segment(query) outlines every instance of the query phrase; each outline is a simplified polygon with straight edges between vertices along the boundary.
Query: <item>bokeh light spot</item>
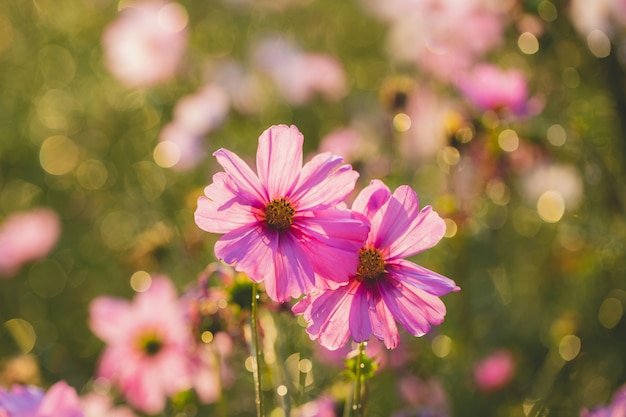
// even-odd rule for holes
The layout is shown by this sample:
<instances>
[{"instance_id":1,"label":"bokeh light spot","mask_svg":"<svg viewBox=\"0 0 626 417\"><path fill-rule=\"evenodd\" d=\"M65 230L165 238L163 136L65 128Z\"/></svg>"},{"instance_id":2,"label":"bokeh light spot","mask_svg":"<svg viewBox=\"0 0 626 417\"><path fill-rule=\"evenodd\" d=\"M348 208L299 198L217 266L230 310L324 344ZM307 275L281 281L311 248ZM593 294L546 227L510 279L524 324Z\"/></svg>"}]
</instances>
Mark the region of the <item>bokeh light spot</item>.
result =
<instances>
[{"instance_id":1,"label":"bokeh light spot","mask_svg":"<svg viewBox=\"0 0 626 417\"><path fill-rule=\"evenodd\" d=\"M180 160L181 156L181 152L179 146L175 143L171 141L161 141L155 148L153 152L153 157L156 164L163 168L170 168L176 165Z\"/></svg>"},{"instance_id":2,"label":"bokeh light spot","mask_svg":"<svg viewBox=\"0 0 626 417\"><path fill-rule=\"evenodd\" d=\"M18 318L8 320L4 324L4 326L12 336L16 343L23 353L28 353L33 349L36 339L36 334L32 325L26 320Z\"/></svg>"},{"instance_id":3,"label":"bokeh light spot","mask_svg":"<svg viewBox=\"0 0 626 417\"><path fill-rule=\"evenodd\" d=\"M512 152L518 149L519 143L519 139L517 134L514 130L510 129L505 129L499 134L498 139L498 143L501 149L506 152Z\"/></svg>"},{"instance_id":4,"label":"bokeh light spot","mask_svg":"<svg viewBox=\"0 0 626 417\"><path fill-rule=\"evenodd\" d=\"M42 122L45 127L56 130L67 130L70 126L70 114L74 109L76 105L74 95L65 90L59 89L48 89L38 101L37 110L38 119Z\"/></svg>"},{"instance_id":5,"label":"bokeh light spot","mask_svg":"<svg viewBox=\"0 0 626 417\"><path fill-rule=\"evenodd\" d=\"M143 292L147 291L150 287L152 283L152 277L148 272L144 271L137 271L130 277L130 285L133 290L137 292Z\"/></svg>"},{"instance_id":6,"label":"bokeh light spot","mask_svg":"<svg viewBox=\"0 0 626 417\"><path fill-rule=\"evenodd\" d=\"M213 333L207 330L202 332L201 337L202 342L206 344L210 343L213 341L214 337Z\"/></svg>"},{"instance_id":7,"label":"bokeh light spot","mask_svg":"<svg viewBox=\"0 0 626 417\"><path fill-rule=\"evenodd\" d=\"M574 335L565 335L561 340L559 344L558 350L561 357L566 361L570 361L576 358L580 352L581 346L581 342L580 338Z\"/></svg>"},{"instance_id":8,"label":"bokeh light spot","mask_svg":"<svg viewBox=\"0 0 626 417\"><path fill-rule=\"evenodd\" d=\"M458 229L457 223L453 220L449 218L444 218L444 222L446 226L446 230L444 235L446 238L450 238L454 237L457 233Z\"/></svg>"},{"instance_id":9,"label":"bokeh light spot","mask_svg":"<svg viewBox=\"0 0 626 417\"><path fill-rule=\"evenodd\" d=\"M39 50L38 57L38 65L39 69L42 74L45 81L45 86L49 88L63 88L74 78L76 70L76 63L71 53L66 49L57 45L47 45Z\"/></svg>"},{"instance_id":10,"label":"bokeh light spot","mask_svg":"<svg viewBox=\"0 0 626 417\"><path fill-rule=\"evenodd\" d=\"M600 322L605 328L610 329L614 327L618 324L621 319L623 315L623 306L621 301L617 298L609 297L603 301L600 307L598 314L598 318Z\"/></svg>"},{"instance_id":11,"label":"bokeh light spot","mask_svg":"<svg viewBox=\"0 0 626 417\"><path fill-rule=\"evenodd\" d=\"M188 20L188 15L186 9L181 5L177 3L167 3L158 11L158 23L166 31L174 33L179 32L187 26Z\"/></svg>"},{"instance_id":12,"label":"bokeh light spot","mask_svg":"<svg viewBox=\"0 0 626 417\"><path fill-rule=\"evenodd\" d=\"M74 169L78 162L79 156L79 150L75 143L70 139L61 135L57 135L47 138L41 146L39 155L41 167L50 174L55 175L63 175L68 173Z\"/></svg>"},{"instance_id":13,"label":"bokeh light spot","mask_svg":"<svg viewBox=\"0 0 626 417\"><path fill-rule=\"evenodd\" d=\"M432 340L431 347L433 352L437 357L441 358L445 358L450 354L452 347L452 339L446 335L438 335Z\"/></svg>"},{"instance_id":14,"label":"bokeh light spot","mask_svg":"<svg viewBox=\"0 0 626 417\"><path fill-rule=\"evenodd\" d=\"M108 178L108 171L105 165L101 162L99 160L91 159L80 164L76 172L77 182L84 188L90 190L97 190L104 186Z\"/></svg>"},{"instance_id":15,"label":"bokeh light spot","mask_svg":"<svg viewBox=\"0 0 626 417\"><path fill-rule=\"evenodd\" d=\"M602 30L596 29L591 31L587 37L587 44L589 49L593 55L599 58L603 58L609 56L611 49L611 44L610 40L606 34Z\"/></svg>"},{"instance_id":16,"label":"bokeh light spot","mask_svg":"<svg viewBox=\"0 0 626 417\"><path fill-rule=\"evenodd\" d=\"M565 129L559 124L554 124L549 127L547 131L547 138L550 144L557 146L561 146L565 144L567 137Z\"/></svg>"},{"instance_id":17,"label":"bokeh light spot","mask_svg":"<svg viewBox=\"0 0 626 417\"><path fill-rule=\"evenodd\" d=\"M394 129L400 132L405 132L409 130L411 126L412 122L410 117L407 114L403 113L399 113L394 116L394 117L392 122Z\"/></svg>"},{"instance_id":18,"label":"bokeh light spot","mask_svg":"<svg viewBox=\"0 0 626 417\"><path fill-rule=\"evenodd\" d=\"M503 206L509 203L511 194L506 184L498 179L494 179L489 182L486 187L487 194L492 201L497 205Z\"/></svg>"},{"instance_id":19,"label":"bokeh light spot","mask_svg":"<svg viewBox=\"0 0 626 417\"><path fill-rule=\"evenodd\" d=\"M579 87L580 83L580 76L577 70L572 67L568 67L563 70L562 74L562 78L563 82L566 87L574 89Z\"/></svg>"},{"instance_id":20,"label":"bokeh light spot","mask_svg":"<svg viewBox=\"0 0 626 417\"><path fill-rule=\"evenodd\" d=\"M538 40L535 35L529 32L524 32L519 36L518 41L518 46L521 51L525 54L530 55L537 53L539 49L539 44Z\"/></svg>"},{"instance_id":21,"label":"bokeh light spot","mask_svg":"<svg viewBox=\"0 0 626 417\"><path fill-rule=\"evenodd\" d=\"M137 230L138 224L136 217L132 213L125 211L115 211L106 215L102 221L100 228L103 241L109 248L117 250L126 248L131 242Z\"/></svg>"},{"instance_id":22,"label":"bokeh light spot","mask_svg":"<svg viewBox=\"0 0 626 417\"><path fill-rule=\"evenodd\" d=\"M277 394L278 395L282 397L286 396L288 392L288 388L284 385L279 385L276 390Z\"/></svg>"},{"instance_id":23,"label":"bokeh light spot","mask_svg":"<svg viewBox=\"0 0 626 417\"><path fill-rule=\"evenodd\" d=\"M36 294L42 298L52 298L60 294L65 287L67 279L67 275L59 263L53 260L43 260L43 261L33 264L29 270L28 281L30 286Z\"/></svg>"},{"instance_id":24,"label":"bokeh light spot","mask_svg":"<svg viewBox=\"0 0 626 417\"><path fill-rule=\"evenodd\" d=\"M547 0L543 0L538 6L538 14L544 21L548 22L552 22L557 19L558 15L557 9L553 3Z\"/></svg>"},{"instance_id":25,"label":"bokeh light spot","mask_svg":"<svg viewBox=\"0 0 626 417\"><path fill-rule=\"evenodd\" d=\"M300 372L305 373L307 373L311 371L313 366L312 361L306 358L299 361L299 368Z\"/></svg>"},{"instance_id":26,"label":"bokeh light spot","mask_svg":"<svg viewBox=\"0 0 626 417\"><path fill-rule=\"evenodd\" d=\"M458 149L454 147L450 146L445 146L441 151L440 155L441 159L446 165L450 166L457 165L460 161L460 153Z\"/></svg>"},{"instance_id":27,"label":"bokeh light spot","mask_svg":"<svg viewBox=\"0 0 626 417\"><path fill-rule=\"evenodd\" d=\"M557 190L550 190L543 193L539 198L537 202L537 212L540 218L546 222L551 223L556 223L563 217L565 210L565 202L563 196Z\"/></svg>"}]
</instances>

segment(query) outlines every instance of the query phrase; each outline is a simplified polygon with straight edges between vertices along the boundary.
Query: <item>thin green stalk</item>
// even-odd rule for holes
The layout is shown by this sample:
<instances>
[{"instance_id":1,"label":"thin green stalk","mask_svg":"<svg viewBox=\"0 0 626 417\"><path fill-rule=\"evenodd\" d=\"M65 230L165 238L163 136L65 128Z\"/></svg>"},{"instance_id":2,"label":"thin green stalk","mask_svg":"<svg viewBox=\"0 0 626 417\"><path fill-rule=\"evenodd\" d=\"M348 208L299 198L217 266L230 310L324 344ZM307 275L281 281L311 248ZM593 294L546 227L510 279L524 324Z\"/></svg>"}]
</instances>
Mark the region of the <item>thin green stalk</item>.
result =
<instances>
[{"instance_id":1,"label":"thin green stalk","mask_svg":"<svg viewBox=\"0 0 626 417\"><path fill-rule=\"evenodd\" d=\"M348 410L348 417L358 417L362 416L363 410L363 406L361 397L362 387L361 388L364 377L362 374L363 365L363 358L364 350L366 342L362 341L359 345L355 366L355 380L352 400L351 405Z\"/></svg>"},{"instance_id":2,"label":"thin green stalk","mask_svg":"<svg viewBox=\"0 0 626 417\"><path fill-rule=\"evenodd\" d=\"M252 356L253 360L253 374L255 389L255 400L257 412L257 417L265 417L264 403L263 399L261 375L261 355L259 338L258 323L258 284L253 282L251 310L251 326L253 346L254 351Z\"/></svg>"}]
</instances>

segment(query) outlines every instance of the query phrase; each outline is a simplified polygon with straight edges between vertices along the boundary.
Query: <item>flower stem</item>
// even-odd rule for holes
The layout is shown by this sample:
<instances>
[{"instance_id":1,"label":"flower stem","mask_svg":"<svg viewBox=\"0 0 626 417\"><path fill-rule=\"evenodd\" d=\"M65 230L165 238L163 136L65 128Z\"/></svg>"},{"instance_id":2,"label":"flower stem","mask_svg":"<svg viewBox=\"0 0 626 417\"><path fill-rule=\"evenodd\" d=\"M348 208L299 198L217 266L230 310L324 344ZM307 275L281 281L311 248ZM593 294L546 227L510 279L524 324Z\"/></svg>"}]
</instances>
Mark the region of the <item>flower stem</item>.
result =
<instances>
[{"instance_id":1,"label":"flower stem","mask_svg":"<svg viewBox=\"0 0 626 417\"><path fill-rule=\"evenodd\" d=\"M252 356L253 362L253 374L255 389L255 401L257 412L257 417L265 417L264 403L263 399L261 375L261 355L259 339L258 320L258 284L253 282L251 309L251 324L253 348L254 351Z\"/></svg>"},{"instance_id":2,"label":"flower stem","mask_svg":"<svg viewBox=\"0 0 626 417\"><path fill-rule=\"evenodd\" d=\"M349 412L349 416L359 417L363 415L363 406L361 396L362 386L362 382L364 378L362 374L363 362L363 358L364 350L366 343L365 341L361 341L359 345L355 366L355 379L353 395L352 402Z\"/></svg>"}]
</instances>

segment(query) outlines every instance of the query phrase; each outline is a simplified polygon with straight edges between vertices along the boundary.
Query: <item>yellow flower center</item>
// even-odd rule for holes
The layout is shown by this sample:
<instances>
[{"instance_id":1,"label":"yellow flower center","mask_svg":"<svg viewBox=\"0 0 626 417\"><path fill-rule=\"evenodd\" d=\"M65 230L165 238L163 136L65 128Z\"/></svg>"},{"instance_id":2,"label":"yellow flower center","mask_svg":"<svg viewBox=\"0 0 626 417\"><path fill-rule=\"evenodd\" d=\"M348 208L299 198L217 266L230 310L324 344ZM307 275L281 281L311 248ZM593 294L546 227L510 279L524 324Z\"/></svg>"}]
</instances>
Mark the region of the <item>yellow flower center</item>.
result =
<instances>
[{"instance_id":1,"label":"yellow flower center","mask_svg":"<svg viewBox=\"0 0 626 417\"><path fill-rule=\"evenodd\" d=\"M139 350L149 356L155 356L160 352L163 347L163 342L160 337L153 333L148 333L140 336L138 340L138 344Z\"/></svg>"},{"instance_id":2,"label":"yellow flower center","mask_svg":"<svg viewBox=\"0 0 626 417\"><path fill-rule=\"evenodd\" d=\"M381 254L377 249L369 248L362 248L359 252L359 264L357 270L357 276L363 279L375 280L381 277L385 271L385 263Z\"/></svg>"},{"instance_id":3,"label":"yellow flower center","mask_svg":"<svg viewBox=\"0 0 626 417\"><path fill-rule=\"evenodd\" d=\"M265 208L265 221L270 228L280 231L287 229L291 226L295 212L295 210L291 204L284 198L272 200Z\"/></svg>"}]
</instances>

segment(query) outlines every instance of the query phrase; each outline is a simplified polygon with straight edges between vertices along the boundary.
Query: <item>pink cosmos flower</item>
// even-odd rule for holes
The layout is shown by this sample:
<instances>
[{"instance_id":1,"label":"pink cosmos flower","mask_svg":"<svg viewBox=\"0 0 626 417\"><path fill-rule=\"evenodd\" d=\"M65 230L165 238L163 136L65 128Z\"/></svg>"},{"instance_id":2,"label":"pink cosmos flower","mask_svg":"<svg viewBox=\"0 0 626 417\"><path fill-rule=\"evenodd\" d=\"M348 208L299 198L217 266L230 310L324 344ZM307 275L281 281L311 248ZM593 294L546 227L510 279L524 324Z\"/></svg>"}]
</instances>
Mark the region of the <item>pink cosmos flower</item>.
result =
<instances>
[{"instance_id":1,"label":"pink cosmos flower","mask_svg":"<svg viewBox=\"0 0 626 417\"><path fill-rule=\"evenodd\" d=\"M79 399L75 389L71 387L64 381L59 381L49 388L45 394L42 389L31 386L13 386L9 392L0 386L0 417L83 417L84 415L80 407Z\"/></svg>"},{"instance_id":2,"label":"pink cosmos flower","mask_svg":"<svg viewBox=\"0 0 626 417\"><path fill-rule=\"evenodd\" d=\"M515 362L511 353L507 350L500 350L493 353L487 357L475 364L474 371L474 379L479 389L484 392L489 392L497 390L507 385L513 377L515 372Z\"/></svg>"},{"instance_id":3,"label":"pink cosmos flower","mask_svg":"<svg viewBox=\"0 0 626 417\"><path fill-rule=\"evenodd\" d=\"M26 263L46 256L55 245L59 237L61 226L58 216L54 211L44 208L39 208L31 211L12 214L0 226L0 276L11 276L18 272L21 266Z\"/></svg>"},{"instance_id":4,"label":"pink cosmos flower","mask_svg":"<svg viewBox=\"0 0 626 417\"><path fill-rule=\"evenodd\" d=\"M84 412L84 417L136 417L136 414L132 412L130 408L123 406L115 407L112 398L108 395L91 392L80 399L82 408Z\"/></svg>"},{"instance_id":5,"label":"pink cosmos flower","mask_svg":"<svg viewBox=\"0 0 626 417\"><path fill-rule=\"evenodd\" d=\"M420 410L422 415L430 417L445 417L449 416L449 400L442 384L439 380L432 378L424 380L412 375L407 375L400 378L398 382L398 391L401 396L408 404L410 408L401 411L393 414L392 417L398 417L411 416L415 415L416 410Z\"/></svg>"},{"instance_id":6,"label":"pink cosmos flower","mask_svg":"<svg viewBox=\"0 0 626 417\"><path fill-rule=\"evenodd\" d=\"M488 2L481 0L364 0L369 9L377 15L391 23L388 39L388 49L393 58L406 62L413 62L422 70L435 77L444 81L452 81L457 74L469 68L487 53L502 44L504 36L506 2Z\"/></svg>"},{"instance_id":7,"label":"pink cosmos flower","mask_svg":"<svg viewBox=\"0 0 626 417\"><path fill-rule=\"evenodd\" d=\"M521 115L526 113L528 109L528 92L526 79L522 72L516 69L503 70L494 65L488 64L482 64L476 66L469 72L460 77L457 83L458 87L463 94L478 107L482 110L494 110L507 109L517 115Z\"/></svg>"},{"instance_id":8,"label":"pink cosmos flower","mask_svg":"<svg viewBox=\"0 0 626 417\"><path fill-rule=\"evenodd\" d=\"M148 290L135 296L133 302L107 297L99 297L93 301L90 307L90 326L93 332L107 344L101 357L97 374L117 387L132 406L146 413L153 414L160 412L165 406L167 397L190 388L192 384L192 364L189 354L193 341L173 284L165 277L156 277Z\"/></svg>"},{"instance_id":9,"label":"pink cosmos flower","mask_svg":"<svg viewBox=\"0 0 626 417\"><path fill-rule=\"evenodd\" d=\"M357 197L352 207L353 211L363 214L371 223L371 230L365 243L358 252L359 266L347 285L331 290L321 290L310 294L293 307L294 312L303 314L309 324L307 331L312 339L317 339L325 347L332 350L340 348L351 338L356 342L368 340L371 335L384 342L389 349L398 347L399 337L396 320L414 336L421 336L429 332L432 324L438 325L443 321L446 311L445 305L438 297L460 289L453 281L403 258L416 254L434 246L444 235L445 223L429 205L420 211L418 197L409 186L399 186L393 194L380 180L374 180Z\"/></svg>"},{"instance_id":10,"label":"pink cosmos flower","mask_svg":"<svg viewBox=\"0 0 626 417\"><path fill-rule=\"evenodd\" d=\"M319 154L303 166L302 161L303 136L295 126L272 126L260 135L256 161L257 174L235 154L225 149L220 149L214 154L225 171L213 175L213 183L205 188L205 196L200 196L194 222L204 231L226 234L215 243L215 253L218 259L233 265L237 271L245 272L254 282L264 281L266 292L273 301L282 302L309 292L313 287L332 288L345 284L349 276L355 274L358 263L358 252L368 232L368 226L348 211L335 208L353 190L358 174L348 165L343 165L343 159L328 153Z\"/></svg>"},{"instance_id":11,"label":"pink cosmos flower","mask_svg":"<svg viewBox=\"0 0 626 417\"><path fill-rule=\"evenodd\" d=\"M186 49L188 36L187 27L188 16L184 8L179 3L158 1L143 1L130 4L122 10L120 16L105 29L102 40L106 67L112 74L128 87L134 88L149 87L166 81L172 78L176 73Z\"/></svg>"},{"instance_id":12,"label":"pink cosmos flower","mask_svg":"<svg viewBox=\"0 0 626 417\"><path fill-rule=\"evenodd\" d=\"M255 62L273 81L286 101L295 105L301 105L311 100L317 92L329 100L335 101L344 97L347 91L345 73L340 61L328 54L303 52L290 42L282 38L276 37L266 39L259 44L255 52Z\"/></svg>"},{"instance_id":13,"label":"pink cosmos flower","mask_svg":"<svg viewBox=\"0 0 626 417\"><path fill-rule=\"evenodd\" d=\"M163 128L159 137L159 149L169 154L165 156L173 163L172 168L179 170L186 170L194 167L203 160L206 154L203 144L206 135L220 126L228 114L230 107L230 101L227 93L220 86L210 84L205 86L196 93L184 97L179 100L174 109L174 119Z\"/></svg>"},{"instance_id":14,"label":"pink cosmos flower","mask_svg":"<svg viewBox=\"0 0 626 417\"><path fill-rule=\"evenodd\" d=\"M586 408L582 409L580 413L580 417L621 417L626 416L626 387L621 387L614 395L611 404L605 407L600 407L590 410Z\"/></svg>"}]
</instances>

